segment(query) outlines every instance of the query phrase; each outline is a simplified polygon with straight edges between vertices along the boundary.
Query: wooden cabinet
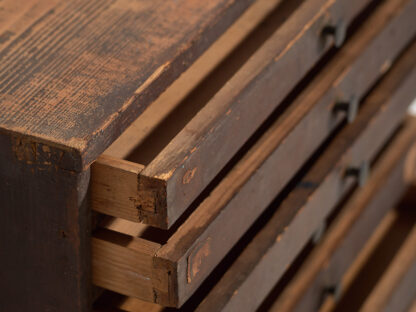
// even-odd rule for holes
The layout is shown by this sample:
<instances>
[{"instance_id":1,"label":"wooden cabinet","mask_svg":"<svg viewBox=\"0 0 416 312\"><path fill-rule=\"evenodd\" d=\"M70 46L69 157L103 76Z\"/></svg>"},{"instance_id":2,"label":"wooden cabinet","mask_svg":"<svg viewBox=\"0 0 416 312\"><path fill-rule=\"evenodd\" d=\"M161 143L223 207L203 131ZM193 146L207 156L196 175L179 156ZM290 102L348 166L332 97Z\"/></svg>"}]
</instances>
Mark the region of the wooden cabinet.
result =
<instances>
[{"instance_id":1,"label":"wooden cabinet","mask_svg":"<svg viewBox=\"0 0 416 312\"><path fill-rule=\"evenodd\" d=\"M129 1L121 0L85 1L31 0L23 3L6 0L0 3L0 240L2 272L0 276L0 311L160 311L170 309L182 311L338 311L350 306L365 311L405 311L413 301L416 252L413 248L415 221L411 207L416 165L416 121L407 115L407 108L416 95L416 0L299 0ZM374 281L364 285L360 295L354 292L366 268L382 253L384 238L396 231L403 234L393 253L385 252L384 274L374 264Z\"/></svg>"}]
</instances>

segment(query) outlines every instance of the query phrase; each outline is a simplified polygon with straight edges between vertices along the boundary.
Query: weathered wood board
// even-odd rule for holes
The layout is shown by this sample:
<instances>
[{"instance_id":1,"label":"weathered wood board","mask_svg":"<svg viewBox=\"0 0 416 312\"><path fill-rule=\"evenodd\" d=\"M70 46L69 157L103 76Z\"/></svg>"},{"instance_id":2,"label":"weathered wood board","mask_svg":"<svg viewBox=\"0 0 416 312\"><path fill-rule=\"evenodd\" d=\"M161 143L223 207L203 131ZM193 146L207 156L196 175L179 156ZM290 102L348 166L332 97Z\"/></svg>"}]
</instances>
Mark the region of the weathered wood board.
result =
<instances>
[{"instance_id":1,"label":"weathered wood board","mask_svg":"<svg viewBox=\"0 0 416 312\"><path fill-rule=\"evenodd\" d=\"M150 290L145 297L141 292L127 294L169 306L181 306L197 288L277 194L276 186L282 183L271 168L276 168L273 145L281 125L278 121L250 150L247 154L219 184L210 195L189 217L168 240L156 252L152 266L146 268L153 273L146 276L153 281L145 287L150 287L156 295L150 296ZM310 205L320 205L329 209L337 198L351 186L351 179L343 180L343 170L345 166L359 166L362 161L371 159L403 118L408 104L414 96L414 84L416 80L416 73L413 65L415 61L413 46L391 71L378 87L365 102L357 120L343 131L333 147L328 150L310 174L316 187L306 188L298 188L285 205L287 209L279 209L279 222L291 222L294 212L293 207L302 207L300 197L306 200L313 191L317 200L310 201ZM97 276L95 280L99 286L124 293L124 288L133 289L137 281L127 273L138 268L133 262L118 264L123 248L117 240L124 240L137 247L123 249L127 253L136 253L138 259L143 257L139 246L143 244L142 239L110 231L111 235L104 239L107 246L107 257L104 251L94 260L106 265L108 270L117 273L117 284L110 274ZM334 196L327 197L329 207L320 202L326 192ZM123 290L117 286L123 276L130 276L123 281ZM265 191L256 196L254 190L260 188ZM233 220L233 227L226 226L229 220ZM262 245L268 246L269 239L263 241ZM325 177L325 181L321 188L320 181ZM273 231L279 231L280 227L273 227ZM104 240L96 236L93 240ZM285 219L280 215L285 212ZM248 205L253 209L245 209Z\"/></svg>"}]
</instances>

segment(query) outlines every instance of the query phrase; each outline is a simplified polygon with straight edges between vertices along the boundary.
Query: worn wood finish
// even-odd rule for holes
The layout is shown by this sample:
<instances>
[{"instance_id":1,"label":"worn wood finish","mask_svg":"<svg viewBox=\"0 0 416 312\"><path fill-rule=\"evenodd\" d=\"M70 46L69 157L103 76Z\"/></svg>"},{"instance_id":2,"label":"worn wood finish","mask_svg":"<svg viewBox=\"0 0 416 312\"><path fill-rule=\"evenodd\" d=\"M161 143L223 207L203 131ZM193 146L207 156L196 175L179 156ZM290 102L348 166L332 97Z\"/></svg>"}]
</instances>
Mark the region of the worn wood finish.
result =
<instances>
[{"instance_id":1,"label":"worn wood finish","mask_svg":"<svg viewBox=\"0 0 416 312\"><path fill-rule=\"evenodd\" d=\"M338 276L342 275L354 254L358 253L386 211L392 207L404 190L407 185L413 181L415 174L416 157L414 145L416 134L416 124L414 120L407 122L406 127L389 147L382 157L378 160L368 183L364 189L357 191L353 198L349 200L346 206L331 226L322 242L305 262L293 281L289 284L272 309L279 311L293 310L293 306L297 306L297 310L316 311L322 297L322 290L333 281L339 281ZM161 306L144 302L133 297L125 298L120 295L106 294L105 299L100 301L96 311L117 311L130 311L134 312L143 311L165 311ZM316 289L312 294L318 297L308 298L309 289L305 294L305 287ZM329 274L330 278L324 278ZM319 271L324 269L325 273ZM340 260L346 257L346 260Z\"/></svg>"},{"instance_id":2,"label":"worn wood finish","mask_svg":"<svg viewBox=\"0 0 416 312\"><path fill-rule=\"evenodd\" d=\"M342 19L348 24L364 7L370 1L322 0L306 0L288 19L242 67L227 83L141 173L139 181L140 185L138 198L143 202L137 206L143 211L140 215L143 221L154 226L166 228L173 224L189 205L200 193L231 158L250 136L325 52L331 45L331 40L322 36L322 28L329 23L335 23ZM284 83L280 80L283 74L285 78ZM252 106L255 102L263 105Z\"/></svg>"},{"instance_id":3,"label":"worn wood finish","mask_svg":"<svg viewBox=\"0 0 416 312\"><path fill-rule=\"evenodd\" d=\"M0 250L2 261L0 311L89 311L90 266L89 211L86 197L90 173L87 166L174 80L247 8L252 0L174 1L82 0L2 0L0 4L0 216Z\"/></svg>"},{"instance_id":4,"label":"worn wood finish","mask_svg":"<svg viewBox=\"0 0 416 312\"><path fill-rule=\"evenodd\" d=\"M416 223L412 230L396 255L376 286L372 291L364 303L360 310L361 312L384 311L398 311L404 311L411 302L412 298L416 295Z\"/></svg>"},{"instance_id":5,"label":"worn wood finish","mask_svg":"<svg viewBox=\"0 0 416 312\"><path fill-rule=\"evenodd\" d=\"M1 105L0 128L27 136L38 142L67 151L73 151L74 157L69 169L79 171L88 165L171 83L251 4L252 0L175 1L83 0L60 1L56 0L31 0L24 3L7 0L0 3L3 18L0 23L0 52L2 56L0 83Z\"/></svg>"},{"instance_id":6,"label":"worn wood finish","mask_svg":"<svg viewBox=\"0 0 416 312\"><path fill-rule=\"evenodd\" d=\"M348 311L352 309L356 311L369 311L366 309L371 307L371 311L406 311L414 298L416 288L414 286L415 263L414 236L416 222L414 210L414 188L413 186L395 210L387 216L391 220L383 220L384 224L378 228L357 259L348 271L348 281L340 301L336 304L327 301L326 308L319 311Z\"/></svg>"},{"instance_id":7,"label":"worn wood finish","mask_svg":"<svg viewBox=\"0 0 416 312\"><path fill-rule=\"evenodd\" d=\"M111 290L119 291L127 295L134 295L139 292L142 298L149 301L153 301L155 295L153 289L153 258L160 245L143 239L127 236L117 235L110 231L105 230L101 230L95 233L92 241L93 267L93 283ZM107 282L111 279L111 283Z\"/></svg>"},{"instance_id":8,"label":"worn wood finish","mask_svg":"<svg viewBox=\"0 0 416 312\"><path fill-rule=\"evenodd\" d=\"M363 95L380 72L386 71L399 52L413 34L405 29L415 29L411 12L414 10L415 2L387 2L362 28L360 36L354 36L344 49L342 49L336 59L328 66L329 70L316 80L312 84L296 101L290 109L294 120L286 126L294 132L287 137L303 136L306 127L315 127L323 125L329 125L326 127L321 127L319 131L327 133L336 126L340 119L333 118L328 109L336 99L348 99L353 95L359 97ZM116 202L112 205L97 205L93 199L93 209L103 213L136 221L141 221L155 225L153 217L147 217L155 213L155 209L162 214L167 211L168 215L172 206L165 207L163 203L165 196L153 196L160 193L166 194L169 182L149 180L145 188L142 184L134 199L136 206L132 205L119 209L120 205ZM188 171L181 181L182 186L190 184L201 169L196 167ZM310 130L311 141L315 142L315 136L320 138L326 135L320 132L316 133ZM113 194L106 200L113 201L126 202L125 198L117 198L117 194ZM314 149L305 145L303 153L307 155ZM192 191L201 190L207 184L196 182L199 186ZM205 174L211 174L212 170L208 168L202 167ZM204 166L211 166L211 158L204 161ZM163 222L167 219L157 217L158 212L153 216ZM183 196L181 189L175 189L179 196ZM297 121L302 119L306 119L296 128ZM142 181L142 175L146 168L139 175L139 181ZM229 148L229 144L225 142L223 149ZM165 227L170 224L158 224L156 225ZM176 145L172 142L169 146ZM303 157L301 152L298 157Z\"/></svg>"},{"instance_id":9,"label":"worn wood finish","mask_svg":"<svg viewBox=\"0 0 416 312\"><path fill-rule=\"evenodd\" d=\"M344 276L343 277L341 283L342 295L344 296L345 290L349 288L353 282L355 277L357 276L371 255L383 239L384 236L389 232L391 228L398 219L398 213L396 209L394 209L389 211L387 215L385 216L363 248ZM336 306L336 301L334 296L326 296L323 303L320 308L318 312L328 312L333 311Z\"/></svg>"},{"instance_id":10,"label":"worn wood finish","mask_svg":"<svg viewBox=\"0 0 416 312\"><path fill-rule=\"evenodd\" d=\"M148 136L175 111L180 104L189 97L192 92L219 66L225 67L224 63L232 53L244 43L242 48L244 49L246 44L245 40L250 36L252 32L260 26L267 27L269 25L263 25L263 21L282 3L282 0L257 0L248 8L234 24L230 26L222 36L217 40L177 79L134 121L130 127L125 130L122 134L103 154L117 158L126 158L135 150L138 145L144 144Z\"/></svg>"},{"instance_id":11,"label":"worn wood finish","mask_svg":"<svg viewBox=\"0 0 416 312\"><path fill-rule=\"evenodd\" d=\"M365 188L357 191L343 208L341 213L332 224L322 241L313 251L303 263L302 266L293 279L285 288L273 305L270 311L318 311L323 299L324 291L330 287L341 284L342 277L350 266L388 210L396 204L408 186L415 179L416 151L416 124L414 119L408 123L395 140L389 145L388 149L376 165L369 181Z\"/></svg>"},{"instance_id":12,"label":"worn wood finish","mask_svg":"<svg viewBox=\"0 0 416 312\"><path fill-rule=\"evenodd\" d=\"M52 164L63 155L46 145L33 143L17 135L10 136L0 130L0 256L1 260L0 285L0 311L60 311L65 312L90 311L89 293L90 283L90 223L87 193L89 180L89 171L79 173L62 169Z\"/></svg>"},{"instance_id":13,"label":"worn wood finish","mask_svg":"<svg viewBox=\"0 0 416 312\"><path fill-rule=\"evenodd\" d=\"M173 305L181 306L197 288L278 192L275 187L281 183L271 169L276 167L274 158L267 158L268 153L273 152L272 148L277 126L268 131L261 139L220 183L211 194L155 254L153 271L158 277L153 279L154 301L169 306ZM400 62L366 102L359 117L353 125L348 127L334 146L325 155L307 179L307 185L313 184L310 188L298 188L285 204L286 209L279 209L279 224L287 224L291 222L296 206L300 209L303 204L302 198L316 209L316 205L329 209L337 198L351 185L350 180L343 180L342 175L346 165L359 165L363 160L370 159L401 120L414 94L412 87L416 80L416 72L411 64L415 63L414 54L409 52ZM300 219L307 218L314 220L323 216L324 211L317 212L310 207L308 216L300 214ZM254 190L263 189L261 196L254 196ZM233 227L227 227L226 223L233 219ZM117 242L111 240L107 242L118 248ZM108 284L114 284L110 277L105 277ZM262 241L261 246L270 242L270 238ZM253 165L258 163L259 159L263 159L260 167ZM142 293L135 293L136 297L142 298ZM292 247L284 254L291 255ZM94 261L105 261L105 256ZM273 231L278 231L279 227L273 226ZM346 152L340 164L339 158ZM296 218L297 225L303 223ZM313 222L309 222L307 226L312 227ZM242 209L248 206L253 209ZM309 215L315 211L314 217ZM323 194L333 194L327 197ZM306 236L308 231L302 231ZM220 306L217 300L215 306ZM325 183L321 182L325 177ZM279 248L285 244L279 244Z\"/></svg>"},{"instance_id":14,"label":"worn wood finish","mask_svg":"<svg viewBox=\"0 0 416 312\"><path fill-rule=\"evenodd\" d=\"M361 113L353 125L347 127L340 136L322 156L299 185L279 208L268 224L255 238L215 287L200 307L200 311L227 310L251 311L257 307L273 286L310 237L311 233L319 226L324 216L328 214L337 201L348 189L350 185L342 176L346 165L358 166L364 159L370 159L377 149L403 116L407 106L414 96L413 86L416 78L416 73L414 69L415 55L411 49L398 63L366 101ZM233 227L229 231L235 231L234 220ZM221 233L223 238L228 235Z\"/></svg>"},{"instance_id":15,"label":"worn wood finish","mask_svg":"<svg viewBox=\"0 0 416 312\"><path fill-rule=\"evenodd\" d=\"M136 196L138 187L138 174L143 170L144 166L123 160L105 156L100 156L100 161L91 167L91 200L92 206L100 207L99 211L105 211L109 209L118 209L120 218L130 219L130 215L134 210L137 216L141 211L136 208L137 204Z\"/></svg>"}]
</instances>

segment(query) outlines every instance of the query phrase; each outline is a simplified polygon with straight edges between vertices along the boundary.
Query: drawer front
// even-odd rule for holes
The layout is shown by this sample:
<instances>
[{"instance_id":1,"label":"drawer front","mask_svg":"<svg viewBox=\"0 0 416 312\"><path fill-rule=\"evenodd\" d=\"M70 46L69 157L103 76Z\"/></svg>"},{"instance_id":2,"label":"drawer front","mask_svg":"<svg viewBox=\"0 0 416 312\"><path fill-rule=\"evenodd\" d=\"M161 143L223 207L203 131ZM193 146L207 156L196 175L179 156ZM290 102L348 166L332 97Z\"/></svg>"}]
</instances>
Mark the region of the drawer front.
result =
<instances>
[{"instance_id":1,"label":"drawer front","mask_svg":"<svg viewBox=\"0 0 416 312\"><path fill-rule=\"evenodd\" d=\"M347 148L348 152L342 155L327 150L295 190L291 194L286 201L282 203L265 228L260 232L217 284L200 307L202 311L226 309L252 310L257 307L290 265L304 245L338 201L348 189L348 184L343 183L343 171L347 162L358 164L364 159L371 159L368 148L378 140L379 149L388 135L380 129L388 125L394 127L394 122L388 121L381 117L377 122L376 113L367 111L374 118L368 130L362 133L346 134L347 138L343 139L337 137L338 142L350 142L351 146ZM398 72L415 67L408 62L414 62L415 45L409 49L386 77L367 99L357 120L351 125L351 129L359 123L360 118L365 119L363 114L382 99L391 105L389 112L388 105L381 110L390 118L395 112L402 116L405 112L407 105L414 97L414 92L410 86L414 83L412 78L406 83L400 79L396 81ZM333 149L341 154L344 148L339 147ZM402 96L403 91L409 95L406 101ZM233 277L239 276L238 281ZM397 81L402 81L403 85ZM403 90L409 88L407 92Z\"/></svg>"},{"instance_id":2,"label":"drawer front","mask_svg":"<svg viewBox=\"0 0 416 312\"><path fill-rule=\"evenodd\" d=\"M141 224L118 219L120 228L103 227L97 230L93 238L93 280L96 285L127 295L168 306L180 306L190 297L239 239L287 184L312 154L345 118L344 114L334 113L334 103L347 94L362 97L381 75L390 67L391 63L410 40L411 35L402 30L411 27L413 20L411 12L416 4L415 0L388 1L377 9L374 14L361 28L358 36L354 36L346 45L328 64L329 70L321 73L305 88L288 108L246 153L218 184L211 193L181 225L160 242L136 233L146 231ZM287 224L295 223L301 226L305 217L314 218L308 225L304 236L298 238L293 253L288 253L288 258L293 257L308 237L307 231L313 231L313 222L320 222L342 195L352 187L354 179L344 179L343 174L348 166L356 167L372 159L403 118L407 106L414 94L412 87L416 80L414 69L415 47L411 47L378 86L364 102L356 120L339 134L310 175L283 206L281 218L274 241ZM118 175L136 184L143 169L140 165L122 161L121 172L111 165L111 160L97 164L113 176L105 183L116 183L119 187L132 184L113 178ZM316 198L308 204L310 212L321 199L324 204L317 215L301 214L302 218L295 217L297 211L302 210L309 197ZM263 248L269 248L269 238ZM263 285L269 287L273 281L269 281ZM135 187L129 188L134 193Z\"/></svg>"},{"instance_id":3,"label":"drawer front","mask_svg":"<svg viewBox=\"0 0 416 312\"><path fill-rule=\"evenodd\" d=\"M137 174L137 179L133 184L133 193L117 192L117 185L109 182L117 180L94 173L102 167L93 168L93 177L92 208L99 212L137 222L143 222L157 227L168 228L174 223L266 119L282 102L290 92L332 45L333 40L322 34L323 30L327 25L349 24L353 19L370 1L356 0L352 1L342 0L308 0L294 10L271 36L230 79L195 116L169 143L158 155ZM339 90L341 98L349 99L351 90ZM390 49L395 50L397 45L385 45ZM111 164L117 168L117 159ZM368 80L364 79L364 87Z\"/></svg>"},{"instance_id":4,"label":"drawer front","mask_svg":"<svg viewBox=\"0 0 416 312\"><path fill-rule=\"evenodd\" d=\"M333 301L331 297L324 301L320 311L335 311L339 312L352 310L357 311L407 311L416 295L416 281L415 277L416 267L416 236L415 191L414 183L397 206L383 220L346 273L342 281L343 286L339 301Z\"/></svg>"},{"instance_id":5,"label":"drawer front","mask_svg":"<svg viewBox=\"0 0 416 312\"><path fill-rule=\"evenodd\" d=\"M416 164L416 125L415 120L411 118L382 155L375 165L369 181L365 188L356 191L342 209L340 213L332 223L322 240L303 263L293 280L287 285L274 304L271 311L317 311L327 296L335 296L329 290L337 289L336 298L340 295L342 288L342 279L368 240L389 210L397 203L409 185L414 180L416 173L414 169Z\"/></svg>"}]
</instances>

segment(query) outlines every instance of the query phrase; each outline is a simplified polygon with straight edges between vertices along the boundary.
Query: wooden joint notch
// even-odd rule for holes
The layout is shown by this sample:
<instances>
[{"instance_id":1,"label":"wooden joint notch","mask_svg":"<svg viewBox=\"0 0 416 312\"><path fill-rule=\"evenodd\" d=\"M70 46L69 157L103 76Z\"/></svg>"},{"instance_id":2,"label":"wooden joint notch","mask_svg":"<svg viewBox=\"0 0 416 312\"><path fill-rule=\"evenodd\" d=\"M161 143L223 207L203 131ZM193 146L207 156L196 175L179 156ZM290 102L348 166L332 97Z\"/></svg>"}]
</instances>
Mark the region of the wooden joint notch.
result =
<instances>
[{"instance_id":1,"label":"wooden joint notch","mask_svg":"<svg viewBox=\"0 0 416 312\"><path fill-rule=\"evenodd\" d=\"M173 307L177 307L179 299L177 290L178 288L178 272L177 263L167 260L156 255L153 259L153 278L152 282L153 286L153 293L154 295L153 302L164 306Z\"/></svg>"},{"instance_id":2,"label":"wooden joint notch","mask_svg":"<svg viewBox=\"0 0 416 312\"><path fill-rule=\"evenodd\" d=\"M101 213L122 218L134 222L143 222L149 224L167 224L166 215L166 182L160 179L148 177L141 174L145 166L133 162L104 155L101 155L92 166L92 185L91 189L92 209Z\"/></svg>"},{"instance_id":3,"label":"wooden joint notch","mask_svg":"<svg viewBox=\"0 0 416 312\"><path fill-rule=\"evenodd\" d=\"M177 263L171 261L165 258L157 257L157 253L161 246L160 244L136 237L108 229L101 228L93 234L92 243L93 283L98 286L147 301L152 302L166 306L177 306L178 299L177 292L178 287L177 276Z\"/></svg>"}]
</instances>

